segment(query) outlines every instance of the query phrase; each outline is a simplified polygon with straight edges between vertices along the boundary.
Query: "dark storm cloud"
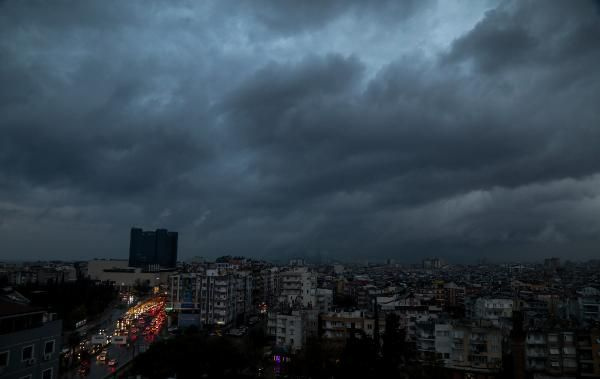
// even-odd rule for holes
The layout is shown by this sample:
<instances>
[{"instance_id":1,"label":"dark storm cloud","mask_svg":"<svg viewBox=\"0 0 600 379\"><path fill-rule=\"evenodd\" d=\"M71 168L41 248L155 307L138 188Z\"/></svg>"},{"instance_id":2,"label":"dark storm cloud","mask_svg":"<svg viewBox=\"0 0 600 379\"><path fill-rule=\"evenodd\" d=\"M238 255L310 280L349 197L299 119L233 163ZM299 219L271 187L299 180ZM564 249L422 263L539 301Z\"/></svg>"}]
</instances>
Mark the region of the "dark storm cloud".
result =
<instances>
[{"instance_id":1,"label":"dark storm cloud","mask_svg":"<svg viewBox=\"0 0 600 379\"><path fill-rule=\"evenodd\" d=\"M408 2L363 3L330 1L320 2L186 3L59 3L3 2L0 14L0 113L0 232L9 250L37 258L49 247L63 251L64 256L125 256L129 226L168 227L181 231L182 256L228 253L270 257L308 253L343 258L446 256L457 259L529 257L533 260L546 252L590 256L598 242L600 201L600 118L595 104L600 93L599 52L599 14L594 2L502 2L470 19L460 3ZM453 12L467 18L449 24L444 12Z\"/></svg>"},{"instance_id":2,"label":"dark storm cloud","mask_svg":"<svg viewBox=\"0 0 600 379\"><path fill-rule=\"evenodd\" d=\"M554 66L576 62L580 64L591 64L592 56L598 56L600 41L596 37L600 31L600 24L598 20L597 3L590 1L567 3L554 1L549 4L542 4L538 2L510 2L486 13L485 17L468 33L456 39L446 57L450 61L471 61L479 68L487 72L524 66L534 69L543 70ZM559 67L552 67L556 71Z\"/></svg>"},{"instance_id":3,"label":"dark storm cloud","mask_svg":"<svg viewBox=\"0 0 600 379\"><path fill-rule=\"evenodd\" d=\"M434 2L427 0L410 0L399 2L386 0L375 3L360 1L334 0L322 1L308 1L300 2L290 1L274 2L266 0L262 0L252 3L244 3L243 12L251 15L261 24L272 30L286 34L325 26L347 15L353 16L369 22L375 17L380 21L386 21L397 22L409 17ZM240 4L234 2L235 6Z\"/></svg>"}]
</instances>

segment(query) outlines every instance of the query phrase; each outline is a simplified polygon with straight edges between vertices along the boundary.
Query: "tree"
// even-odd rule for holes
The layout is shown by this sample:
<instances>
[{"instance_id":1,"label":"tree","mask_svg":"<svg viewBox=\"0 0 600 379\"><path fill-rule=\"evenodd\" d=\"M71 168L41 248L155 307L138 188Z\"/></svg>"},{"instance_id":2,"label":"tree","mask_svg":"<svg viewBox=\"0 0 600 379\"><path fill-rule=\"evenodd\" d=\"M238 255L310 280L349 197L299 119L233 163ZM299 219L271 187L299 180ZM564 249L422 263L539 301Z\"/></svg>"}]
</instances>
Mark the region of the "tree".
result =
<instances>
[{"instance_id":1,"label":"tree","mask_svg":"<svg viewBox=\"0 0 600 379\"><path fill-rule=\"evenodd\" d=\"M139 279L136 279L133 288L134 292L139 296L144 296L149 294L151 290L150 284L148 280L143 281Z\"/></svg>"},{"instance_id":2,"label":"tree","mask_svg":"<svg viewBox=\"0 0 600 379\"><path fill-rule=\"evenodd\" d=\"M341 378L368 378L376 376L375 368L377 367L377 350L373 340L369 339L362 330L357 330L351 329L349 337L346 342L346 346L342 354L340 361L340 368L339 372Z\"/></svg>"},{"instance_id":3,"label":"tree","mask_svg":"<svg viewBox=\"0 0 600 379\"><path fill-rule=\"evenodd\" d=\"M330 378L334 376L338 368L336 363L342 350L339 345L324 339L309 338L301 352L293 358L289 366L289 372L292 376L296 376L316 378Z\"/></svg>"},{"instance_id":4,"label":"tree","mask_svg":"<svg viewBox=\"0 0 600 379\"><path fill-rule=\"evenodd\" d=\"M386 316L385 330L382 337L383 344L382 349L382 366L385 376L392 376L396 374L399 366L402 362L405 354L405 334L403 329L400 329L399 317L395 314L391 313Z\"/></svg>"}]
</instances>

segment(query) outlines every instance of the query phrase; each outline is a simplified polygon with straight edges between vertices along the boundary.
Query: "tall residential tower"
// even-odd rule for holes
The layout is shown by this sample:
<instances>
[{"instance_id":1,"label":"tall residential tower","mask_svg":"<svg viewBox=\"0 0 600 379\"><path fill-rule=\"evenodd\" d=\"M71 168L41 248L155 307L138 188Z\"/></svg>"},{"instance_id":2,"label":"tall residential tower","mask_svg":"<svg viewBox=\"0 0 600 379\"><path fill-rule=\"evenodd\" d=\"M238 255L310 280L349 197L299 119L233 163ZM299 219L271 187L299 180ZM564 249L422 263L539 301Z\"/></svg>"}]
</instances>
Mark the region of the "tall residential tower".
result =
<instances>
[{"instance_id":1,"label":"tall residential tower","mask_svg":"<svg viewBox=\"0 0 600 379\"><path fill-rule=\"evenodd\" d=\"M130 240L129 267L137 267L145 269L172 268L176 266L177 258L178 232L170 232L165 229L158 229L155 231L144 231L139 228L132 228Z\"/></svg>"}]
</instances>

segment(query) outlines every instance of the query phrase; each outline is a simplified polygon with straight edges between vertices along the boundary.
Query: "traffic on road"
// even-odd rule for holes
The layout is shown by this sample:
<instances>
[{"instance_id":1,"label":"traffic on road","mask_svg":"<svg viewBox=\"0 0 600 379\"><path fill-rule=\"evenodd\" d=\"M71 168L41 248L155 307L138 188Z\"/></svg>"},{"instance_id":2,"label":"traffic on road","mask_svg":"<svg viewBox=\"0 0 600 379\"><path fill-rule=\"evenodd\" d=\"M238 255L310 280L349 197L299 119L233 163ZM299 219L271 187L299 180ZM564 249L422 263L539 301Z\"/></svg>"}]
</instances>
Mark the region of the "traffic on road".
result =
<instances>
[{"instance_id":1,"label":"traffic on road","mask_svg":"<svg viewBox=\"0 0 600 379\"><path fill-rule=\"evenodd\" d=\"M62 375L63 378L103 378L110 374L115 372L118 368L132 360L136 355L146 350L148 346L157 340L166 323L165 300L161 297L152 297L129 307L126 311L116 309L111 316L111 324L105 328L101 328L79 344L74 357L77 362L76 369Z\"/></svg>"}]
</instances>

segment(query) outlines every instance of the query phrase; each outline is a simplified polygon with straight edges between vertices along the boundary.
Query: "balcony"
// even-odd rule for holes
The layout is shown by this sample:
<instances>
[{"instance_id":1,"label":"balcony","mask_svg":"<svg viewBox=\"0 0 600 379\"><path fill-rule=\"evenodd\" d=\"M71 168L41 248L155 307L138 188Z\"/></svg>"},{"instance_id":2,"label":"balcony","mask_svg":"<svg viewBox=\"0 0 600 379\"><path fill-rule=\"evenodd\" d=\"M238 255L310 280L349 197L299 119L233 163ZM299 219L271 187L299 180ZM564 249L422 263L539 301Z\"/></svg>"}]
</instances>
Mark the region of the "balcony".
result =
<instances>
[{"instance_id":1,"label":"balcony","mask_svg":"<svg viewBox=\"0 0 600 379\"><path fill-rule=\"evenodd\" d=\"M526 340L526 343L529 344L534 344L545 345L546 343L545 339L542 337L532 337L528 336Z\"/></svg>"},{"instance_id":2,"label":"balcony","mask_svg":"<svg viewBox=\"0 0 600 379\"><path fill-rule=\"evenodd\" d=\"M527 362L527 369L532 370L545 370L546 368L545 363L544 361L540 361L532 360Z\"/></svg>"},{"instance_id":3,"label":"balcony","mask_svg":"<svg viewBox=\"0 0 600 379\"><path fill-rule=\"evenodd\" d=\"M435 346L427 345L416 344L418 345L416 347L418 351L429 352L435 352Z\"/></svg>"},{"instance_id":4,"label":"balcony","mask_svg":"<svg viewBox=\"0 0 600 379\"><path fill-rule=\"evenodd\" d=\"M538 358L543 358L547 356L546 351L541 349L537 350L538 349L530 349L526 351L527 357Z\"/></svg>"},{"instance_id":5,"label":"balcony","mask_svg":"<svg viewBox=\"0 0 600 379\"><path fill-rule=\"evenodd\" d=\"M464 351L465 346L463 345L465 344L453 344L452 349L455 350L460 351Z\"/></svg>"},{"instance_id":6,"label":"balcony","mask_svg":"<svg viewBox=\"0 0 600 379\"><path fill-rule=\"evenodd\" d=\"M486 335L478 334L474 334L470 336L470 339L471 343L481 341L479 342L483 342L487 341L487 339Z\"/></svg>"}]
</instances>

